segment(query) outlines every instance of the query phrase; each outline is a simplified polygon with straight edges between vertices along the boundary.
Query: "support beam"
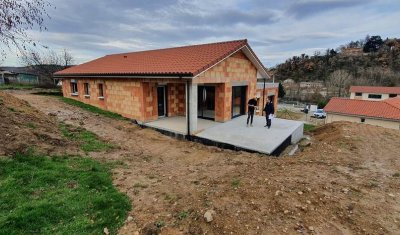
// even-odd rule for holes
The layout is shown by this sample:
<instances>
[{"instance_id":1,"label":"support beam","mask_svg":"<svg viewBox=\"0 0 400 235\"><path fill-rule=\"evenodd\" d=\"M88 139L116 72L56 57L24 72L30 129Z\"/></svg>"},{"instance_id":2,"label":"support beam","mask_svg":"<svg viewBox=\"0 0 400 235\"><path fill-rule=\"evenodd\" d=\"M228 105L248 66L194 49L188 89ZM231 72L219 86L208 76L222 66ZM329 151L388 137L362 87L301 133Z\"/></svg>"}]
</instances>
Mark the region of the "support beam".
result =
<instances>
[{"instance_id":1,"label":"support beam","mask_svg":"<svg viewBox=\"0 0 400 235\"><path fill-rule=\"evenodd\" d=\"M197 84L192 83L189 79L186 83L186 115L187 131L187 135L189 136L196 133L197 131L197 115L198 117L197 110L197 98L198 89Z\"/></svg>"}]
</instances>

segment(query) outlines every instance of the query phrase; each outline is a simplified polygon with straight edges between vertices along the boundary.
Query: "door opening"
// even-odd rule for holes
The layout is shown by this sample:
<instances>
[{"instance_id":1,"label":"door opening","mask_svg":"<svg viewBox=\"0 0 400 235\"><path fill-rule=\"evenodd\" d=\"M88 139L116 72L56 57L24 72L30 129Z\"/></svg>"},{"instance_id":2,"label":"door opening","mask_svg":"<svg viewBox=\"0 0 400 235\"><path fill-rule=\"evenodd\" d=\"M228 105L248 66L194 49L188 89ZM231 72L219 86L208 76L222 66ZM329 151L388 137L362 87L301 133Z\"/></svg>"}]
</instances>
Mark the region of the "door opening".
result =
<instances>
[{"instance_id":1,"label":"door opening","mask_svg":"<svg viewBox=\"0 0 400 235\"><path fill-rule=\"evenodd\" d=\"M166 87L164 86L158 86L157 89L158 108L158 115L159 117L163 117L167 116L166 111Z\"/></svg>"},{"instance_id":2,"label":"door opening","mask_svg":"<svg viewBox=\"0 0 400 235\"><path fill-rule=\"evenodd\" d=\"M213 86L198 86L198 117L200 118L214 120L215 118L215 87Z\"/></svg>"},{"instance_id":3,"label":"door opening","mask_svg":"<svg viewBox=\"0 0 400 235\"><path fill-rule=\"evenodd\" d=\"M245 114L246 96L246 90L247 86L233 86L232 89L232 118L234 118Z\"/></svg>"}]
</instances>

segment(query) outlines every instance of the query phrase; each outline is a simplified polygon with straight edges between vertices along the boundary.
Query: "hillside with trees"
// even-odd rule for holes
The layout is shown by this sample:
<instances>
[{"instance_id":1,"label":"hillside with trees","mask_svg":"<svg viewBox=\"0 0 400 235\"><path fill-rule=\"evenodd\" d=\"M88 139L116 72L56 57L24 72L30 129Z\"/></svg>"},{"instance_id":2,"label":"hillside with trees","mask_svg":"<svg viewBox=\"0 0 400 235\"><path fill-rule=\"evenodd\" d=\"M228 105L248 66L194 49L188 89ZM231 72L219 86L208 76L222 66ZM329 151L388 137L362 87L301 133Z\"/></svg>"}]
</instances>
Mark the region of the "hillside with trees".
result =
<instances>
[{"instance_id":1,"label":"hillside with trees","mask_svg":"<svg viewBox=\"0 0 400 235\"><path fill-rule=\"evenodd\" d=\"M295 83L306 82L322 82L328 90L335 91L329 96L347 96L346 91L350 85L398 86L400 86L400 39L395 38L382 40L380 36L368 36L364 39L350 42L348 44L341 46L337 49L328 49L323 53L316 52L311 56L304 54L290 58L283 63L270 70L274 73L276 80L281 81L292 79Z\"/></svg>"}]
</instances>

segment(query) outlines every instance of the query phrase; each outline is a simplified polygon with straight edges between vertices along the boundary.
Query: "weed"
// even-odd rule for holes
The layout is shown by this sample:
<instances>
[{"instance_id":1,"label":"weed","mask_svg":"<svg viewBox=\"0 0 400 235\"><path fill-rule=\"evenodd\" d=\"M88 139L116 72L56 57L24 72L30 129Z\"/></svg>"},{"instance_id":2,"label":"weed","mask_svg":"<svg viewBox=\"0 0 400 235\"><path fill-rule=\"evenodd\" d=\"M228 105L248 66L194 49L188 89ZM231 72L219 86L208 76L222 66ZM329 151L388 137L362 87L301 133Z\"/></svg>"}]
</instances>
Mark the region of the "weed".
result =
<instances>
[{"instance_id":1,"label":"weed","mask_svg":"<svg viewBox=\"0 0 400 235\"><path fill-rule=\"evenodd\" d=\"M80 144L80 148L84 151L86 152L101 151L114 148L115 146L109 143L104 142L99 139L95 134L82 128L78 127L74 127L70 125L64 124L66 123L61 123L60 125L60 129L63 135L68 138L72 140L78 141Z\"/></svg>"},{"instance_id":2,"label":"weed","mask_svg":"<svg viewBox=\"0 0 400 235\"><path fill-rule=\"evenodd\" d=\"M37 126L33 123L32 122L28 122L26 125L27 127L32 129L36 129Z\"/></svg>"},{"instance_id":3,"label":"weed","mask_svg":"<svg viewBox=\"0 0 400 235\"><path fill-rule=\"evenodd\" d=\"M157 228L161 228L165 226L165 222L161 220L157 221L156 220L155 224Z\"/></svg>"},{"instance_id":4,"label":"weed","mask_svg":"<svg viewBox=\"0 0 400 235\"><path fill-rule=\"evenodd\" d=\"M177 196L172 194L165 194L164 198L166 201L170 201L171 202L176 200L177 198Z\"/></svg>"},{"instance_id":5,"label":"weed","mask_svg":"<svg viewBox=\"0 0 400 235\"><path fill-rule=\"evenodd\" d=\"M104 227L108 228L111 234L115 234L123 223L131 206L127 196L117 191L113 185L111 175L108 167L90 158L77 156L43 156L31 154L34 151L27 151L23 154L16 154L12 157L0 159L0 183L1 187L0 196L1 200L0 213L0 234L76 234L78 230L80 234L102 234Z\"/></svg>"},{"instance_id":6,"label":"weed","mask_svg":"<svg viewBox=\"0 0 400 235\"><path fill-rule=\"evenodd\" d=\"M400 172L397 172L392 175L394 177L400 177Z\"/></svg>"},{"instance_id":7,"label":"weed","mask_svg":"<svg viewBox=\"0 0 400 235\"><path fill-rule=\"evenodd\" d=\"M9 111L14 112L18 112L12 107L7 107Z\"/></svg>"},{"instance_id":8,"label":"weed","mask_svg":"<svg viewBox=\"0 0 400 235\"><path fill-rule=\"evenodd\" d=\"M305 123L304 126L304 131L307 132L311 131L317 128L316 127L315 125Z\"/></svg>"},{"instance_id":9,"label":"weed","mask_svg":"<svg viewBox=\"0 0 400 235\"><path fill-rule=\"evenodd\" d=\"M136 183L132 186L135 188L142 188L143 189L148 187L148 185L140 183Z\"/></svg>"},{"instance_id":10,"label":"weed","mask_svg":"<svg viewBox=\"0 0 400 235\"><path fill-rule=\"evenodd\" d=\"M231 183L232 187L237 188L238 188L240 184L240 180L238 179L233 179Z\"/></svg>"},{"instance_id":11,"label":"weed","mask_svg":"<svg viewBox=\"0 0 400 235\"><path fill-rule=\"evenodd\" d=\"M128 120L119 114L114 113L109 111L104 110L96 107L73 99L62 97L60 97L61 100L66 103L74 106L79 107L90 112L98 114L111 118L121 120Z\"/></svg>"},{"instance_id":12,"label":"weed","mask_svg":"<svg viewBox=\"0 0 400 235\"><path fill-rule=\"evenodd\" d=\"M188 217L189 216L189 212L187 211L183 211L179 212L177 217L178 217L179 220L182 220Z\"/></svg>"}]
</instances>

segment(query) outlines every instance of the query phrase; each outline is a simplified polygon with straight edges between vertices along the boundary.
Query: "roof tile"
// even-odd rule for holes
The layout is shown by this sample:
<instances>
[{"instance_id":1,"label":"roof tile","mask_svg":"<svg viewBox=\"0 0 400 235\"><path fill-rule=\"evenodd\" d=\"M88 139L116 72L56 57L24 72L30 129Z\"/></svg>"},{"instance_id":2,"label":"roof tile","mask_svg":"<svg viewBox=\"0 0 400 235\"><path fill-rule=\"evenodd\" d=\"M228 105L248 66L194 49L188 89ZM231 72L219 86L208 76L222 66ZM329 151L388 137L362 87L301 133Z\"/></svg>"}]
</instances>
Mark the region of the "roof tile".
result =
<instances>
[{"instance_id":1,"label":"roof tile","mask_svg":"<svg viewBox=\"0 0 400 235\"><path fill-rule=\"evenodd\" d=\"M387 119L391 119L400 120L400 97L385 100L381 101L374 101L353 99L333 97L329 102L324 109L326 113L337 113L351 115L380 118Z\"/></svg>"},{"instance_id":2,"label":"roof tile","mask_svg":"<svg viewBox=\"0 0 400 235\"><path fill-rule=\"evenodd\" d=\"M246 40L231 41L181 47L153 50L118 54L108 55L83 64L66 69L55 73L56 76L69 75L158 75L165 75L170 74L195 76L241 48L248 45Z\"/></svg>"}]
</instances>

